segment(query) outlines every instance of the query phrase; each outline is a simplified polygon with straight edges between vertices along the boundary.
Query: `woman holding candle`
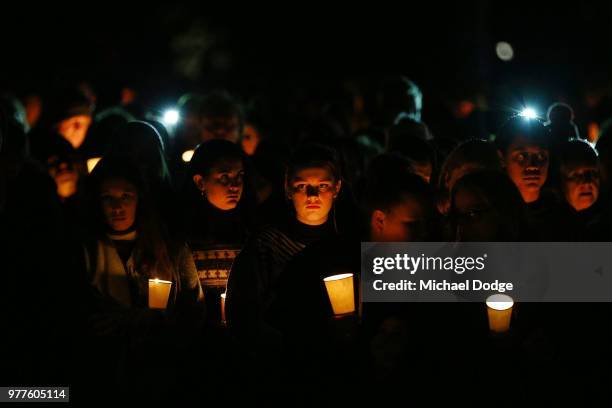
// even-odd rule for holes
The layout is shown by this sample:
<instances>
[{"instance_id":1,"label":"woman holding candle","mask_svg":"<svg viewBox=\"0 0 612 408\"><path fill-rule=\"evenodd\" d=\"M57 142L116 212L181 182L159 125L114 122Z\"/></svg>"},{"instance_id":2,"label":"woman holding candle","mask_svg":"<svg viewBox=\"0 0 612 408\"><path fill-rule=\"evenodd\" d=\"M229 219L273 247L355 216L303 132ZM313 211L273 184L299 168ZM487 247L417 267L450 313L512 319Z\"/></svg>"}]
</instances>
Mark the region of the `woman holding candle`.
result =
<instances>
[{"instance_id":1,"label":"woman holding candle","mask_svg":"<svg viewBox=\"0 0 612 408\"><path fill-rule=\"evenodd\" d=\"M128 163L103 159L96 167L91 176L91 202L92 227L94 242L88 246L86 253L86 262L93 286L116 303L125 307L148 307L149 279L157 279L173 282L167 305L171 306L179 302L195 303L203 296L191 254L185 244L170 238L165 227L158 214L151 205L149 193L139 172Z\"/></svg>"},{"instance_id":2,"label":"woman holding candle","mask_svg":"<svg viewBox=\"0 0 612 408\"><path fill-rule=\"evenodd\" d=\"M251 185L248 179L247 159L239 146L226 140L216 139L203 143L197 147L189 164L189 177L184 188L185 210L185 223L188 243L191 247L202 286L204 290L207 307L213 320L219 320L221 313L220 295L225 292L228 274L235 257L243 246L252 227L254 202Z\"/></svg>"}]
</instances>

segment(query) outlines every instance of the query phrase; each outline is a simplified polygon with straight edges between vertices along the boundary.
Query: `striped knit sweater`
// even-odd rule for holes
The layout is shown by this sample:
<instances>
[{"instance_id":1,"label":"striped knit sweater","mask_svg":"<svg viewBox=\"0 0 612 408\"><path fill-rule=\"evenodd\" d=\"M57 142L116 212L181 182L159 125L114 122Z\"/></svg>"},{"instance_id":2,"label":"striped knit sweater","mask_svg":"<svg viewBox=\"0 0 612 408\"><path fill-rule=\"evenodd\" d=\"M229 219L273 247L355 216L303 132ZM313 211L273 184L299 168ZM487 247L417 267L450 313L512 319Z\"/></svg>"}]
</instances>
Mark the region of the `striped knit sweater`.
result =
<instances>
[{"instance_id":1,"label":"striped knit sweater","mask_svg":"<svg viewBox=\"0 0 612 408\"><path fill-rule=\"evenodd\" d=\"M274 336L272 328L265 324L265 313L275 298L278 280L289 261L309 244L333 234L333 230L329 223L314 227L301 224L296 221L286 228L269 227L264 229L250 240L236 259L232 267L228 281L226 305L226 315L229 327L240 339L254 346L262 342L270 342L270 336Z\"/></svg>"}]
</instances>

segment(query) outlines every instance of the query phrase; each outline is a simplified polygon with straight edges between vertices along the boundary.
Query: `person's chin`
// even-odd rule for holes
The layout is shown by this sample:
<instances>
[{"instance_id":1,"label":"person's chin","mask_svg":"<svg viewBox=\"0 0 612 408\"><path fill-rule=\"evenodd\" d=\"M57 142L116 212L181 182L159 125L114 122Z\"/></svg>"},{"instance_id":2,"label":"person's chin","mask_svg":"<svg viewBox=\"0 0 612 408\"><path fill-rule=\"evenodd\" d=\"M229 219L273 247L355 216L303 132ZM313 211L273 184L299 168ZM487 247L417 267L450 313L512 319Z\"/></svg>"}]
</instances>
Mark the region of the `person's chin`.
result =
<instances>
[{"instance_id":1,"label":"person's chin","mask_svg":"<svg viewBox=\"0 0 612 408\"><path fill-rule=\"evenodd\" d=\"M584 195L578 198L578 206L582 208L580 209L585 209L589 207L594 203L595 199L592 195Z\"/></svg>"},{"instance_id":2,"label":"person's chin","mask_svg":"<svg viewBox=\"0 0 612 408\"><path fill-rule=\"evenodd\" d=\"M542 183L538 180L530 180L528 181L524 181L523 185L525 190L529 191L531 192L536 191L541 189L543 183Z\"/></svg>"},{"instance_id":3,"label":"person's chin","mask_svg":"<svg viewBox=\"0 0 612 408\"><path fill-rule=\"evenodd\" d=\"M227 201L225 206L227 210L228 210L232 209L236 207L238 203L238 200L236 199L231 199Z\"/></svg>"}]
</instances>

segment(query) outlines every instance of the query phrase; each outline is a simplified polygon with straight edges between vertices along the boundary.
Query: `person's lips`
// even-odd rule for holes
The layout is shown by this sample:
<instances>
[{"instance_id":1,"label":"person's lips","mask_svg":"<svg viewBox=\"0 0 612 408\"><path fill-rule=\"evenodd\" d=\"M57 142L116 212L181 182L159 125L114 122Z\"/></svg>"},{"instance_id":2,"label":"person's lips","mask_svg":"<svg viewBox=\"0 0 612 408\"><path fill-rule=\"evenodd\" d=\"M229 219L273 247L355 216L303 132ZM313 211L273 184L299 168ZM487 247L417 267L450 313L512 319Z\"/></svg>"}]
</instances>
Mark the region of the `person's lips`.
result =
<instances>
[{"instance_id":1,"label":"person's lips","mask_svg":"<svg viewBox=\"0 0 612 408\"><path fill-rule=\"evenodd\" d=\"M320 205L316 204L310 204L306 205L306 208L309 209L317 209L321 208Z\"/></svg>"}]
</instances>

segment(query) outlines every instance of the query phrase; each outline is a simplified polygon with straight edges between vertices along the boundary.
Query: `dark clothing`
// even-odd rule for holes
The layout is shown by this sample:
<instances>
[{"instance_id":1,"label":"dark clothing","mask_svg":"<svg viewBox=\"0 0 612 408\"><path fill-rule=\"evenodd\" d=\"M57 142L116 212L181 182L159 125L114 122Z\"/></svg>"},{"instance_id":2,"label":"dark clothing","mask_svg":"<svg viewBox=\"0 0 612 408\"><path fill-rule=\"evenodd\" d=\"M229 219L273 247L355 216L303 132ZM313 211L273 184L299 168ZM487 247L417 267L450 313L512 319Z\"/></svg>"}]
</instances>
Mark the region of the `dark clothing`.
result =
<instances>
[{"instance_id":1,"label":"dark clothing","mask_svg":"<svg viewBox=\"0 0 612 408\"><path fill-rule=\"evenodd\" d=\"M290 260L308 245L334 234L333 227L329 221L321 226L309 226L294 220L284 227L269 227L264 229L250 240L237 258L232 268L228 284L226 310L229 327L239 338L254 346L267 337L277 338L278 333L265 322L264 316L276 295L278 280Z\"/></svg>"},{"instance_id":2,"label":"dark clothing","mask_svg":"<svg viewBox=\"0 0 612 408\"><path fill-rule=\"evenodd\" d=\"M570 242L577 241L580 237L580 231L577 220L572 214L570 210L567 206L560 202L552 195L546 194L542 194L539 199L526 205L526 209L528 227L534 241L547 242Z\"/></svg>"},{"instance_id":3,"label":"dark clothing","mask_svg":"<svg viewBox=\"0 0 612 408\"><path fill-rule=\"evenodd\" d=\"M193 256L200 281L202 286L209 321L213 323L218 323L222 320L221 303L221 294L225 293L229 272L236 257L239 253L247 239L248 231L247 224L244 220L239 209L225 211L215 208L203 197L194 197L191 204L198 204L188 212L185 222L189 244L192 250Z\"/></svg>"}]
</instances>

